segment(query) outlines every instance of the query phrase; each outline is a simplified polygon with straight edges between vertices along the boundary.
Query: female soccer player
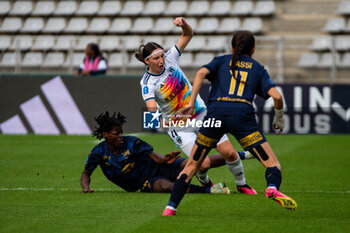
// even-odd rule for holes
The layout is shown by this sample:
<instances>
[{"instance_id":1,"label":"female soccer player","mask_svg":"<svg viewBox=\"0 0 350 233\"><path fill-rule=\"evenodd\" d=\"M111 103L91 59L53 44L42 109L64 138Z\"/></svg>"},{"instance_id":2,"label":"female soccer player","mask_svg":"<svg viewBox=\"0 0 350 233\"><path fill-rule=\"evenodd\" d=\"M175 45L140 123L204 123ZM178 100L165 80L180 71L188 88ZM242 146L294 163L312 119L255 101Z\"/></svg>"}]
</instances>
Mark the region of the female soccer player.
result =
<instances>
[{"instance_id":1,"label":"female soccer player","mask_svg":"<svg viewBox=\"0 0 350 233\"><path fill-rule=\"evenodd\" d=\"M176 180L173 189L170 199L163 213L164 216L175 215L176 209L184 195L193 176L209 152L226 132L234 135L244 149L249 151L266 167L266 171L265 175L267 183L267 188L265 192L267 197L276 201L283 207L292 210L297 209L297 203L291 198L278 191L281 183L281 166L269 144L262 133L258 128L254 113L252 102L256 94L266 99L271 96L274 100L275 118L273 122L273 126L277 134L281 133L284 127L283 110L283 99L273 83L264 67L252 58L255 48L255 39L252 33L248 31L238 31L234 35L231 42L233 54L215 57L209 64L203 66L196 74L193 86L191 97L187 107L182 110L181 114L189 114L194 111L196 98L205 77L211 82L211 89L208 104L208 113L204 119L216 118L222 121L222 128L201 128L199 132L188 162Z\"/></svg>"},{"instance_id":2,"label":"female soccer player","mask_svg":"<svg viewBox=\"0 0 350 233\"><path fill-rule=\"evenodd\" d=\"M155 111L159 109L166 124L173 122L174 116L177 112L187 105L190 98L192 87L190 83L178 64L179 57L193 36L192 28L186 22L184 18L179 17L174 20L175 25L182 28L182 34L177 44L171 47L166 54L163 49L159 44L152 42L140 46L138 51L135 55L138 60L144 63L148 66L146 72L141 80L142 94L144 100L149 111ZM229 169L235 178L238 191L247 194L256 194L255 190L246 184L244 174L243 166L240 157L231 144L226 135L222 135L215 145L216 149L225 159L222 165L226 163ZM182 128L178 127L168 127L166 131L175 144L188 156L189 156L197 135L199 128L193 127ZM202 120L206 113L206 107L202 99L198 96L194 101L195 106L194 111L191 115L185 116L181 119L185 122L188 119ZM210 159L206 158L200 170L197 174L197 177L202 184L210 186L212 184L207 174L207 169L214 166L210 163Z\"/></svg>"}]
</instances>

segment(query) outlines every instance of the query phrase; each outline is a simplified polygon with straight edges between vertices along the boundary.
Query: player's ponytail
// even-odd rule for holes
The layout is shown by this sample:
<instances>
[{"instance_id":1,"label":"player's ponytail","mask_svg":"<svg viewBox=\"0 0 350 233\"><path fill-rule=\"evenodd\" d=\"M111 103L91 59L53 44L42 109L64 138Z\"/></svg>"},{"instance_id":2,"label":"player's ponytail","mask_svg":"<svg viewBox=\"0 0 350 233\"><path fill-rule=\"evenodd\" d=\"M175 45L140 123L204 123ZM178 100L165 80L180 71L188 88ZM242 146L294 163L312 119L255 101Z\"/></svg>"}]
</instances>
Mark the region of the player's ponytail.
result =
<instances>
[{"instance_id":1,"label":"player's ponytail","mask_svg":"<svg viewBox=\"0 0 350 233\"><path fill-rule=\"evenodd\" d=\"M237 31L235 32L231 41L232 48L234 49L233 56L231 63L231 68L230 72L232 76L236 79L235 73L236 67L240 57L243 55L251 56L255 45L255 39L252 33L249 31L241 30L243 31Z\"/></svg>"},{"instance_id":2,"label":"player's ponytail","mask_svg":"<svg viewBox=\"0 0 350 233\"><path fill-rule=\"evenodd\" d=\"M135 58L144 63L145 63L144 59L148 57L153 51L160 48L161 49L163 49L164 48L160 45L154 42L148 42L148 43L144 45L140 45L138 49L135 53Z\"/></svg>"}]
</instances>

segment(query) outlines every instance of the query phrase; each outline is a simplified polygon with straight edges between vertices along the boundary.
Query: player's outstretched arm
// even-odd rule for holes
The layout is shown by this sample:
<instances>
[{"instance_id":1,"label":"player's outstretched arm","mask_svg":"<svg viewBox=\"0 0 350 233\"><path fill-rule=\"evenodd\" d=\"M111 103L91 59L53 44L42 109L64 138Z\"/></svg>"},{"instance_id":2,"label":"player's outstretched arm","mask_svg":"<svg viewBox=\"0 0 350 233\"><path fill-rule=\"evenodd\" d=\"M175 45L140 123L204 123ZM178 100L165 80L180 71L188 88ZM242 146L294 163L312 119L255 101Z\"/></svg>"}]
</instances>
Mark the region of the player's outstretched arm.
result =
<instances>
[{"instance_id":1,"label":"player's outstretched arm","mask_svg":"<svg viewBox=\"0 0 350 233\"><path fill-rule=\"evenodd\" d=\"M88 171L90 170L84 169L83 173L82 171L81 180L81 185L83 190L81 191L84 193L90 193L94 192L94 189L90 189L89 185L90 185L91 180L90 175L91 177L92 172Z\"/></svg>"},{"instance_id":2,"label":"player's outstretched arm","mask_svg":"<svg viewBox=\"0 0 350 233\"><path fill-rule=\"evenodd\" d=\"M208 74L210 73L208 69L204 67L197 72L194 80L193 85L191 96L189 102L185 108L183 108L180 112L181 115L192 115L194 110L196 99L203 83L203 81Z\"/></svg>"},{"instance_id":3,"label":"player's outstretched arm","mask_svg":"<svg viewBox=\"0 0 350 233\"><path fill-rule=\"evenodd\" d=\"M281 95L276 88L271 88L268 92L269 95L273 98L274 102L275 117L273 123L273 129L274 129L276 134L280 134L283 130L285 124L284 121L283 114L284 116L283 105L283 99Z\"/></svg>"},{"instance_id":4,"label":"player's outstretched arm","mask_svg":"<svg viewBox=\"0 0 350 233\"><path fill-rule=\"evenodd\" d=\"M178 17L174 19L174 24L177 26L182 28L182 34L177 44L177 46L182 53L193 36L193 32L192 27L188 24L187 23L183 17Z\"/></svg>"},{"instance_id":5,"label":"player's outstretched arm","mask_svg":"<svg viewBox=\"0 0 350 233\"><path fill-rule=\"evenodd\" d=\"M149 155L152 160L156 163L162 164L163 163L167 163L169 164L173 162L181 156L179 156L180 152L181 151L174 151L169 153L164 156L160 154L153 152Z\"/></svg>"}]
</instances>

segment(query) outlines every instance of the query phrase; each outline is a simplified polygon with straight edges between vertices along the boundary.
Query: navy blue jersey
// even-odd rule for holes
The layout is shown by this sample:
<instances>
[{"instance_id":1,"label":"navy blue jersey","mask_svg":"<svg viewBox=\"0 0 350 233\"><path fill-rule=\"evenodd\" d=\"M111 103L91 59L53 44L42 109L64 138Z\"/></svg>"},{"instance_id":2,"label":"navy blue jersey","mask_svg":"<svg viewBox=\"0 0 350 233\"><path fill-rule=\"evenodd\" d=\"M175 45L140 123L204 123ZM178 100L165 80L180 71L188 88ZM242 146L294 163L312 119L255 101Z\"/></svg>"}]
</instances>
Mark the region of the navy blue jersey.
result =
<instances>
[{"instance_id":1,"label":"navy blue jersey","mask_svg":"<svg viewBox=\"0 0 350 233\"><path fill-rule=\"evenodd\" d=\"M269 98L268 91L275 86L269 75L262 65L250 57L242 55L237 63L237 67L235 71L236 80L231 74L231 66L232 54L230 55L226 55L215 57L209 64L202 66L208 69L210 73L206 78L212 83L208 101L208 112L212 108L220 111L220 109L226 112L233 109L232 103L246 103L240 106L250 106L251 110L253 110L252 103L256 94L265 99Z\"/></svg>"},{"instance_id":2,"label":"navy blue jersey","mask_svg":"<svg viewBox=\"0 0 350 233\"><path fill-rule=\"evenodd\" d=\"M136 191L141 188L145 181L155 175L158 171L159 165L151 160L149 156L153 151L153 147L135 136L123 136L123 143L117 155L112 152L104 141L95 146L86 160L85 169L86 169L92 172L99 164L105 176L111 181L122 188L127 191Z\"/></svg>"}]
</instances>

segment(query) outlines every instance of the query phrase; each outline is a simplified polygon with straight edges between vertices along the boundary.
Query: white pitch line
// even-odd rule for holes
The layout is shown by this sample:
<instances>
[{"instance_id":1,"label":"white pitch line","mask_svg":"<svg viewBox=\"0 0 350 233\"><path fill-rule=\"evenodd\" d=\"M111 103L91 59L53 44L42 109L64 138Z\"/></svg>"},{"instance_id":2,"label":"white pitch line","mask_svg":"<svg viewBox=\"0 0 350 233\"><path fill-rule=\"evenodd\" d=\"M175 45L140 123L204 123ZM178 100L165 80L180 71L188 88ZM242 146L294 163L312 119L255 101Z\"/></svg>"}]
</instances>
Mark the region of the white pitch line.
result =
<instances>
[{"instance_id":1,"label":"white pitch line","mask_svg":"<svg viewBox=\"0 0 350 233\"><path fill-rule=\"evenodd\" d=\"M0 191L81 191L81 189L65 188L32 188L22 187L12 188L2 187L1 189L0 187ZM285 193L306 193L311 194L315 193L324 194L350 194L350 190L341 191L339 190L310 190L306 191L290 190L286 190ZM118 189L106 188L96 188L95 191L119 191ZM264 190L259 190L256 192L260 193L264 193Z\"/></svg>"}]
</instances>

